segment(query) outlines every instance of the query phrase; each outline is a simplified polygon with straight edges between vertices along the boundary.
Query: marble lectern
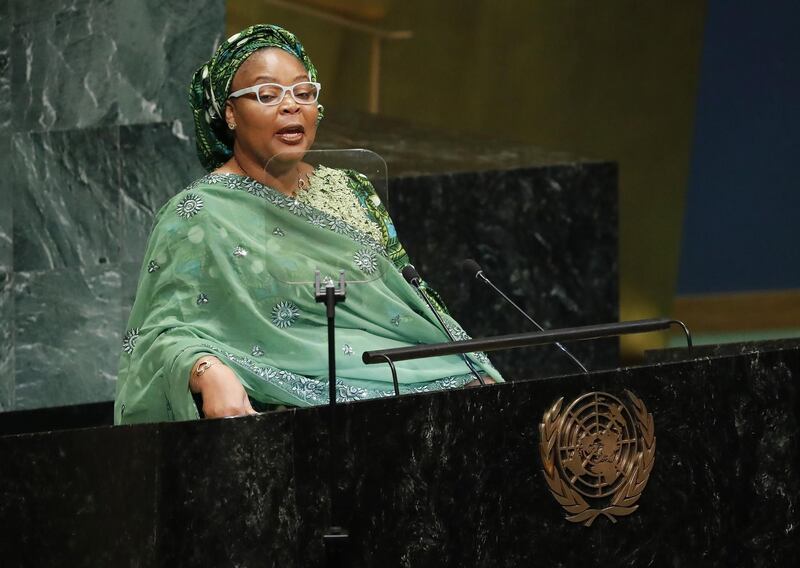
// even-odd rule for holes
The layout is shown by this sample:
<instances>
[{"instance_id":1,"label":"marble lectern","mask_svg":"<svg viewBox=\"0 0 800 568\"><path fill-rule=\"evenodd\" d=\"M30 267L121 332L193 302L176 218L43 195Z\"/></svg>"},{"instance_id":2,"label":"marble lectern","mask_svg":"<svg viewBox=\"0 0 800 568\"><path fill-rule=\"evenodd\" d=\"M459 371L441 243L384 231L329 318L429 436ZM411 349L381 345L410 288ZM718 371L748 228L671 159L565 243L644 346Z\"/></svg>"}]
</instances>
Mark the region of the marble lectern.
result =
<instances>
[{"instance_id":1,"label":"marble lectern","mask_svg":"<svg viewBox=\"0 0 800 568\"><path fill-rule=\"evenodd\" d=\"M800 496L797 377L800 372L800 341L786 341L733 349L707 350L698 358L672 352L658 362L639 367L347 404L338 407L341 449L333 458L344 506L341 521L351 535L349 566L720 566L782 566L800 553ZM330 520L327 408L309 408L234 419L69 430L0 436L0 555L4 566L324 566L322 536ZM553 497L541 469L539 424L556 400L599 391L622 397L626 388L638 396L653 416L656 448L648 482L630 515L596 518L590 527L564 519L569 514Z\"/></svg>"}]
</instances>

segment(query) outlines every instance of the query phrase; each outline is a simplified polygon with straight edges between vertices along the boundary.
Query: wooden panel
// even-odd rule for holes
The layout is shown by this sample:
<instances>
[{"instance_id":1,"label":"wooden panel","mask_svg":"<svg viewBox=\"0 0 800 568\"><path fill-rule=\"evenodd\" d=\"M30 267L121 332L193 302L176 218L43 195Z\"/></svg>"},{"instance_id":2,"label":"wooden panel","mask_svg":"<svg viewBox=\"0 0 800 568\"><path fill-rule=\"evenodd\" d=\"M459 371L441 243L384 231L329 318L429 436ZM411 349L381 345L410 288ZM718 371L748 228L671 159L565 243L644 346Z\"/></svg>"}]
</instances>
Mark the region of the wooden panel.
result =
<instances>
[{"instance_id":1,"label":"wooden panel","mask_svg":"<svg viewBox=\"0 0 800 568\"><path fill-rule=\"evenodd\" d=\"M382 20L385 16L391 3L390 0L349 0L345 2L341 0L294 0L295 2L323 10L327 12L367 22L374 22Z\"/></svg>"},{"instance_id":2,"label":"wooden panel","mask_svg":"<svg viewBox=\"0 0 800 568\"><path fill-rule=\"evenodd\" d=\"M717 331L794 328L800 327L800 289L764 291L737 293L681 296L676 298L673 307L673 317L684 321L692 331Z\"/></svg>"}]
</instances>

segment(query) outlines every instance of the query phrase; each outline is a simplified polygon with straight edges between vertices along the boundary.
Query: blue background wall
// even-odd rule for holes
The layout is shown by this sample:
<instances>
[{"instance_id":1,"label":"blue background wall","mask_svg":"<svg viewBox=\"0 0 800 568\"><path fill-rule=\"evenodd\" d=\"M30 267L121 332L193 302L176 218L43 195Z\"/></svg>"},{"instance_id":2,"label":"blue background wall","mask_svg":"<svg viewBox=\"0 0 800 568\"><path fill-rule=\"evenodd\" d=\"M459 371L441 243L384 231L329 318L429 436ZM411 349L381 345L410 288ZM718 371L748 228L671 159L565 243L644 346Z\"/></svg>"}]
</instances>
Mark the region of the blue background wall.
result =
<instances>
[{"instance_id":1,"label":"blue background wall","mask_svg":"<svg viewBox=\"0 0 800 568\"><path fill-rule=\"evenodd\" d=\"M800 159L800 33L800 3L795 0L776 0L768 2L734 2L710 0L708 5L689 188L687 199L677 294L698 294L739 291L800 288Z\"/></svg>"}]
</instances>

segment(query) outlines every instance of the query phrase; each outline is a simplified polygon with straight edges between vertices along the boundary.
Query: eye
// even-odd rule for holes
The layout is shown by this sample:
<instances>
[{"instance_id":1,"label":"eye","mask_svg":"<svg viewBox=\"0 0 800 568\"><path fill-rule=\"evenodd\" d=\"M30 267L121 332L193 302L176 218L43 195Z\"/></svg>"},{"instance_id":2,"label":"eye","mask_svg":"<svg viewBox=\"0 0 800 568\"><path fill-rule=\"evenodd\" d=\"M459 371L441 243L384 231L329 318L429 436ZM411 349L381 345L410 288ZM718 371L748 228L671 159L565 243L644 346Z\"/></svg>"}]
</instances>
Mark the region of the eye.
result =
<instances>
[{"instance_id":1,"label":"eye","mask_svg":"<svg viewBox=\"0 0 800 568\"><path fill-rule=\"evenodd\" d=\"M258 92L258 96L259 100L263 103L268 103L276 101L282 93L282 89L280 87L273 85L263 85Z\"/></svg>"},{"instance_id":2,"label":"eye","mask_svg":"<svg viewBox=\"0 0 800 568\"><path fill-rule=\"evenodd\" d=\"M317 95L317 91L316 87L312 84L308 83L302 83L295 86L293 90L293 94L296 100L303 102L310 102L314 100Z\"/></svg>"}]
</instances>

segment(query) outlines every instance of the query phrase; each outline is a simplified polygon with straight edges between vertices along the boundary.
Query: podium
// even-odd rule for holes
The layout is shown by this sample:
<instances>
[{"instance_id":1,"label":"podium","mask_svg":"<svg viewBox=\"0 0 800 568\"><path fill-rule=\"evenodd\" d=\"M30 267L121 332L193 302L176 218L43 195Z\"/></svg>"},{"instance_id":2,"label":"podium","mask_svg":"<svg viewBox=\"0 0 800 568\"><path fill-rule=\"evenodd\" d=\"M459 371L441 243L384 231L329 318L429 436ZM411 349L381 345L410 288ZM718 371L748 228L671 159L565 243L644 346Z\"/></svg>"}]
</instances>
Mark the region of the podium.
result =
<instances>
[{"instance_id":1,"label":"podium","mask_svg":"<svg viewBox=\"0 0 800 568\"><path fill-rule=\"evenodd\" d=\"M341 452L332 461L344 505L342 523L350 533L350 566L500 566L781 565L800 553L800 454L799 339L709 351L689 359L675 351L639 367L352 403L337 407ZM324 566L323 535L330 521L327 408L307 408L232 419L52 431L0 437L0 552L3 566ZM565 405L587 393L607 393L621 399L633 392L652 415L657 443L649 478L630 515L598 515L589 526L565 519L570 514L555 498L543 472L539 425L560 398Z\"/></svg>"}]
</instances>

